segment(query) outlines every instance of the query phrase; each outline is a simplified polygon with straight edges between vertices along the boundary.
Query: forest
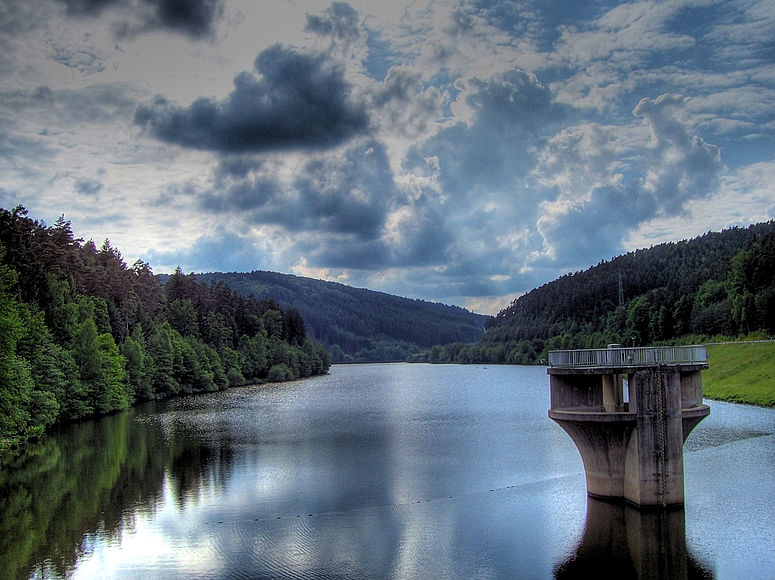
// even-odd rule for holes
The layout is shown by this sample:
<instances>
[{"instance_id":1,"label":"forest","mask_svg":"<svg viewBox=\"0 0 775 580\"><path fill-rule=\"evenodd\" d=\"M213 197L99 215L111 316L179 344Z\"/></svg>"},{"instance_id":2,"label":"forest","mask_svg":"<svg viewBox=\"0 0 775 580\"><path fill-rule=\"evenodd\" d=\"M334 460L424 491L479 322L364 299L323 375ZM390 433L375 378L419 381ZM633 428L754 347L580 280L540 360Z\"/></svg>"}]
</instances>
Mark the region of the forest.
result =
<instances>
[{"instance_id":1,"label":"forest","mask_svg":"<svg viewBox=\"0 0 775 580\"><path fill-rule=\"evenodd\" d=\"M229 287L243 295L275 299L280 305L296 307L305 321L308 334L328 348L333 362L359 362L402 361L437 344L457 342L475 343L483 336L486 317L455 306L406 298L332 282L272 272L255 271L248 273L210 273L197 275L200 280L225 282Z\"/></svg>"},{"instance_id":2,"label":"forest","mask_svg":"<svg viewBox=\"0 0 775 580\"><path fill-rule=\"evenodd\" d=\"M23 206L9 210L0 208L0 444L8 445L39 436L53 425L111 413L140 402L182 394L213 391L254 382L290 380L328 372L331 358L324 347L307 336L304 319L294 307L282 308L275 300L241 296L222 282L207 283L178 269L163 282L153 273L149 264L139 260L129 267L107 239L98 249L94 242L75 238L70 223L61 216L52 227L31 218Z\"/></svg>"},{"instance_id":3,"label":"forest","mask_svg":"<svg viewBox=\"0 0 775 580\"><path fill-rule=\"evenodd\" d=\"M509 306L487 321L485 334L477 344L454 342L436 346L410 360L435 362L532 364L547 358L548 350L567 349L603 348L612 343L633 346L698 343L743 338L769 337L775 333L775 222L771 222L707 233L694 239L662 244L624 254L580 272L570 273L516 298Z\"/></svg>"}]
</instances>

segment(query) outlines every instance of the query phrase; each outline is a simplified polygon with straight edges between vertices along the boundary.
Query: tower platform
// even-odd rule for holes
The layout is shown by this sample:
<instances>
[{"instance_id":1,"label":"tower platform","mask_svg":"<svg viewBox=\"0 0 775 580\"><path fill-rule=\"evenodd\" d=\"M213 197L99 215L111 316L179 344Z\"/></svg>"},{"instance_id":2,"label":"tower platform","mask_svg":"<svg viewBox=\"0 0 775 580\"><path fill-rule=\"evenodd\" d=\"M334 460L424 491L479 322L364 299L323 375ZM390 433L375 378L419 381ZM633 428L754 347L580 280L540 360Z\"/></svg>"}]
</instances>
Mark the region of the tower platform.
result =
<instances>
[{"instance_id":1,"label":"tower platform","mask_svg":"<svg viewBox=\"0 0 775 580\"><path fill-rule=\"evenodd\" d=\"M642 509L684 505L683 444L693 429L711 410L702 401L701 371L708 368L705 346L638 348L624 348L612 344L607 349L553 351L549 353L551 400L549 416L567 432L577 446L584 464L588 494L593 497L623 500Z\"/></svg>"}]
</instances>

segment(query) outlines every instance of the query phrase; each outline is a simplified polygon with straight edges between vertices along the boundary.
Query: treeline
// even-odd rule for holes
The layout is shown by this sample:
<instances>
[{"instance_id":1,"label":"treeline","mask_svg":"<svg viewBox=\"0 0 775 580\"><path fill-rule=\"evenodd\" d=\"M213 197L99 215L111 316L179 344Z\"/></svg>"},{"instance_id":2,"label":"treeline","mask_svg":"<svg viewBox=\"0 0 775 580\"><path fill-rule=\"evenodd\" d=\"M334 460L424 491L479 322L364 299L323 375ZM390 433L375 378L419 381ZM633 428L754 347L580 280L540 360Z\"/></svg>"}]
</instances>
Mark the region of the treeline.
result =
<instances>
[{"instance_id":1,"label":"treeline","mask_svg":"<svg viewBox=\"0 0 775 580\"><path fill-rule=\"evenodd\" d=\"M454 343L436 346L414 359L435 362L531 364L545 358L550 349L602 348L612 343L641 346L671 343L705 342L712 339L732 339L748 336L767 336L775 333L775 221L711 233L686 241L663 244L623 255L580 272L569 274L519 297L486 324L486 333L477 344Z\"/></svg>"},{"instance_id":2,"label":"treeline","mask_svg":"<svg viewBox=\"0 0 775 580\"><path fill-rule=\"evenodd\" d=\"M272 272L256 271L248 273L217 273L199 274L199 280L224 281L231 288L245 296L250 295L273 298L281 304L298 308L312 337L329 349L333 362L357 362L402 361L436 344L455 342L477 342L482 336L486 317L458 307L405 298L331 282Z\"/></svg>"},{"instance_id":3,"label":"treeline","mask_svg":"<svg viewBox=\"0 0 775 580\"><path fill-rule=\"evenodd\" d=\"M118 251L106 240L99 249L93 242L74 238L70 223L61 217L52 227L30 218L26 209L19 206L10 211L0 208L0 442L8 443L40 435L50 425L123 410L136 402L195 392L212 391L260 380L279 381L326 373L331 363L326 349L306 337L305 322L295 308L282 309L275 301L242 296L221 283L206 284L178 270L162 284L146 262L138 261L129 268Z\"/></svg>"}]
</instances>

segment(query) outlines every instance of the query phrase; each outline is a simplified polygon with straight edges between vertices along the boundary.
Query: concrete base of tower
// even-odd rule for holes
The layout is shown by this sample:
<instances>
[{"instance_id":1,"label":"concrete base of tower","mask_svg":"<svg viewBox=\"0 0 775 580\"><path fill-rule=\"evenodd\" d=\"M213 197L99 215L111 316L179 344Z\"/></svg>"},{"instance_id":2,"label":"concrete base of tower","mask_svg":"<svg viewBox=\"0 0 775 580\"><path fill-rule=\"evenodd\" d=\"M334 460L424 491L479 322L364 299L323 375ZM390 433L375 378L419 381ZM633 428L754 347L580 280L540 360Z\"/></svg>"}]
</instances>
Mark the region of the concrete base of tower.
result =
<instances>
[{"instance_id":1,"label":"concrete base of tower","mask_svg":"<svg viewBox=\"0 0 775 580\"><path fill-rule=\"evenodd\" d=\"M569 434L578 449L583 460L588 495L597 498L613 500L622 500L639 507L663 507L684 505L683 461L682 450L668 445L666 451L672 455L667 456L663 469L658 446L655 452L652 438L639 437L638 416L632 413L616 413L550 410L548 415ZM710 408L704 404L681 411L681 434L673 434L682 445L695 426L710 413Z\"/></svg>"},{"instance_id":2,"label":"concrete base of tower","mask_svg":"<svg viewBox=\"0 0 775 580\"><path fill-rule=\"evenodd\" d=\"M565 430L577 446L584 464L588 495L593 497L624 501L640 508L660 508L684 505L683 443L697 424L710 413L709 407L702 403L701 379L700 374L707 364L679 365L651 364L647 366L581 368L549 368L552 406L548 415Z\"/></svg>"}]
</instances>

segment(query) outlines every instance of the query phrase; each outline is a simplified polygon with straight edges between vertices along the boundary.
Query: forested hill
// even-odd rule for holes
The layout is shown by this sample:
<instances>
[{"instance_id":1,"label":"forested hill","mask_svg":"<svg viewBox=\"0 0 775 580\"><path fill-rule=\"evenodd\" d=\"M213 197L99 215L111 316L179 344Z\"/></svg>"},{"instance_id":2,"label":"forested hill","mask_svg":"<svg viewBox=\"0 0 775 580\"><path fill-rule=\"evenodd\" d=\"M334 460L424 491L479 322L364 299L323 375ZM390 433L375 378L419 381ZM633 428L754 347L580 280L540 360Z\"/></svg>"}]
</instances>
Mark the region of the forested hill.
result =
<instances>
[{"instance_id":1,"label":"forested hill","mask_svg":"<svg viewBox=\"0 0 775 580\"><path fill-rule=\"evenodd\" d=\"M295 308L282 309L275 301L242 297L222 283L204 284L178 270L162 284L148 264L139 260L129 268L118 251L106 240L101 247L74 237L70 224L61 217L52 227L31 218L20 205L11 211L0 208L0 446L41 435L50 425L120 411L137 402L196 392L212 391L256 381L279 381L326 373L331 359L323 346L307 338L303 320Z\"/></svg>"},{"instance_id":2,"label":"forested hill","mask_svg":"<svg viewBox=\"0 0 775 580\"><path fill-rule=\"evenodd\" d=\"M667 243L628 253L580 272L565 275L520 297L495 317L488 320L486 333L478 344L470 346L455 344L435 347L428 356L431 361L531 363L545 357L548 350L574 348L601 348L610 343L645 345L670 342L701 341L719 335L730 338L757 333L764 335L775 333L775 222L770 221L743 228L734 228L675 243ZM620 279L623 300L620 305Z\"/></svg>"},{"instance_id":3,"label":"forested hill","mask_svg":"<svg viewBox=\"0 0 775 580\"><path fill-rule=\"evenodd\" d=\"M400 297L365 289L303 277L262 271L247 273L210 273L197 275L197 280L206 282L221 281L244 296L275 299L282 307L292 306L298 310L305 322L308 334L328 348L333 362L356 361L385 361L406 360L408 356L437 344L455 342L474 343L482 337L486 317L458 307Z\"/></svg>"}]
</instances>

